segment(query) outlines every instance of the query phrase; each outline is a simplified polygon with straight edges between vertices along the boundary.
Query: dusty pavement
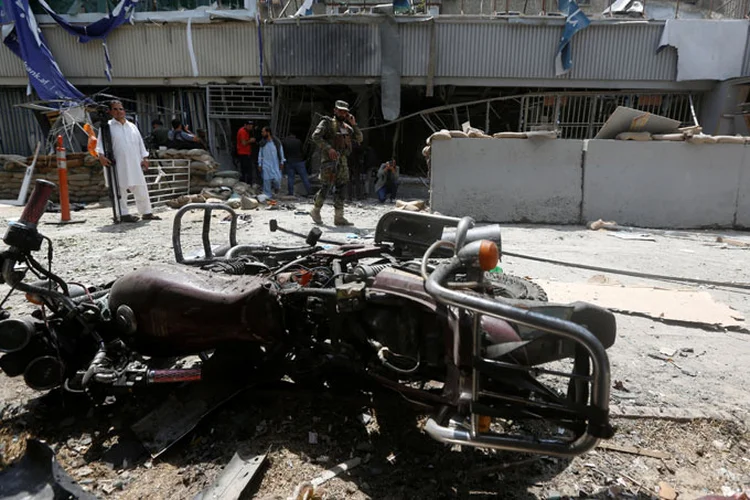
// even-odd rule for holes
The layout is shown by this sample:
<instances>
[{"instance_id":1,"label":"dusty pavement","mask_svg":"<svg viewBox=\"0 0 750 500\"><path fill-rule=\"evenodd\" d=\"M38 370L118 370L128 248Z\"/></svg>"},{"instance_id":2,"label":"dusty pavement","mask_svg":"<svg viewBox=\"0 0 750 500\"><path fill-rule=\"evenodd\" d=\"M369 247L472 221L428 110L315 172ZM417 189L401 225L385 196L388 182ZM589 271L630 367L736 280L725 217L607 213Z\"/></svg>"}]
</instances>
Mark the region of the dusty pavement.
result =
<instances>
[{"instance_id":1,"label":"dusty pavement","mask_svg":"<svg viewBox=\"0 0 750 500\"><path fill-rule=\"evenodd\" d=\"M615 419L619 434L609 443L661 452L657 458L600 449L571 461L447 448L431 440L416 428L420 416L400 411L375 413L358 403L271 390L236 399L201 425L188 439L154 462L136 454L128 460L113 459L114 450L128 441L128 426L157 400L145 398L137 404L81 413L67 407L51 415L25 407L27 402L40 396L17 380L0 375L0 465L5 466L21 454L26 436L36 436L53 445L64 468L86 488L102 498L190 498L213 481L235 451L253 454L268 452L269 466L255 492L259 498L287 498L298 484L353 456L363 457L363 465L323 485L325 498L578 498L657 498L668 495L667 483L684 499L750 488L750 437L748 433L750 336L740 331L721 331L669 324L643 317L617 314L618 339L609 352L612 365L612 405L641 409L652 416L669 409L674 414L712 415L721 410L728 420ZM750 250L716 243L716 231L655 235L656 242L623 240L579 227L507 226L502 246L509 251L599 266L719 281L750 282ZM171 229L173 210L159 212L164 220L112 226L108 208L90 208L72 215L86 223L67 226L39 225L55 244L54 270L67 279L92 284L103 283L151 262L172 262ZM311 207L295 201L296 210L250 210L251 221L239 225L238 242L300 243L294 236L269 232L268 221L275 217L282 226L305 232L311 227L307 216L294 213ZM502 264L504 271L538 280L586 283L602 274L505 257ZM380 214L392 206L364 204L348 208L347 214L357 225L349 230L326 229L324 237L344 239L373 231ZM704 287L712 296L750 319L749 291ZM185 217L186 238L198 249L201 225L199 215ZM672 289L685 286L608 274L607 278L626 285L644 284ZM2 223L19 215L21 208L0 207ZM14 315L27 308L17 295L8 302ZM659 358L666 351L678 352L674 363ZM215 242L229 225L214 224ZM309 444L309 431L319 434L318 444ZM373 416L366 428L360 421L363 413ZM46 214L43 221L59 221L59 214ZM327 206L323 216L330 222L333 210ZM721 232L738 239L747 238L740 233Z\"/></svg>"}]
</instances>

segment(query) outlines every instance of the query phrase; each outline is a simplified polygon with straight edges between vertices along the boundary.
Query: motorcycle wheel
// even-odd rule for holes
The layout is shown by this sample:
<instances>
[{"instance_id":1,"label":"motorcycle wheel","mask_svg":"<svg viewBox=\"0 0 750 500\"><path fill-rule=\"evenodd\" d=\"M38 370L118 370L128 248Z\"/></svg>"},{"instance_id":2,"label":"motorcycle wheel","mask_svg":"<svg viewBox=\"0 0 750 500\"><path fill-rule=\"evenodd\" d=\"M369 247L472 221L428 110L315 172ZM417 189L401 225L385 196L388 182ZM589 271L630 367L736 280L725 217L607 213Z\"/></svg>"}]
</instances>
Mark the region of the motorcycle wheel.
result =
<instances>
[{"instance_id":1,"label":"motorcycle wheel","mask_svg":"<svg viewBox=\"0 0 750 500\"><path fill-rule=\"evenodd\" d=\"M547 302L548 298L546 293L542 287L527 279L508 274L498 274L497 273L485 273L485 279L492 284L492 291L493 295L509 299L520 300L527 300L543 302Z\"/></svg>"}]
</instances>

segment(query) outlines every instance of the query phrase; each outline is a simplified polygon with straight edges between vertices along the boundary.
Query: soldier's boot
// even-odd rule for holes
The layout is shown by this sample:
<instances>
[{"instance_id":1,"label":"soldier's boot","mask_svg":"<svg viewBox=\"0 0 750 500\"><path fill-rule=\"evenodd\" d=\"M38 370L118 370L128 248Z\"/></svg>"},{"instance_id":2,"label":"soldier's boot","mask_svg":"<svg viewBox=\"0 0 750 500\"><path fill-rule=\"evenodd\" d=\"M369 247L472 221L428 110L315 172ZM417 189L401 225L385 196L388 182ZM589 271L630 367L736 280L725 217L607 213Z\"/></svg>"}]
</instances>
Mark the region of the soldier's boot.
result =
<instances>
[{"instance_id":1,"label":"soldier's boot","mask_svg":"<svg viewBox=\"0 0 750 500\"><path fill-rule=\"evenodd\" d=\"M344 209L342 208L335 209L334 226L352 226L353 224L344 217Z\"/></svg>"},{"instance_id":2,"label":"soldier's boot","mask_svg":"<svg viewBox=\"0 0 750 500\"><path fill-rule=\"evenodd\" d=\"M310 215L313 220L315 224L322 225L323 223L321 216L321 208L316 206L310 211Z\"/></svg>"}]
</instances>

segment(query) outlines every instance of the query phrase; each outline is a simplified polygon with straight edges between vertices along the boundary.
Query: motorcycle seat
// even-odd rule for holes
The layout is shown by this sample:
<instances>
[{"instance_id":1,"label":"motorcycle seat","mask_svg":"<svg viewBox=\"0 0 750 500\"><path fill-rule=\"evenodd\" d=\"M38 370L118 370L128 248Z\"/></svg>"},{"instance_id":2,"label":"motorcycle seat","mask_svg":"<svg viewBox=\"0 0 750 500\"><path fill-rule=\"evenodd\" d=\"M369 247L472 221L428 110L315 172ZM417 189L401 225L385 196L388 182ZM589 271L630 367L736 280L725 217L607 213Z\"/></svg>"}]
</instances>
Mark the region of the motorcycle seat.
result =
<instances>
[{"instance_id":1,"label":"motorcycle seat","mask_svg":"<svg viewBox=\"0 0 750 500\"><path fill-rule=\"evenodd\" d=\"M109 298L110 309L114 315L123 338L137 345L141 353L149 355L173 355L194 353L215 348L217 344L233 341L269 341L284 332L279 320L282 316L270 283L262 278L251 276L227 276L179 266L155 266L136 270L120 278L112 287Z\"/></svg>"}]
</instances>

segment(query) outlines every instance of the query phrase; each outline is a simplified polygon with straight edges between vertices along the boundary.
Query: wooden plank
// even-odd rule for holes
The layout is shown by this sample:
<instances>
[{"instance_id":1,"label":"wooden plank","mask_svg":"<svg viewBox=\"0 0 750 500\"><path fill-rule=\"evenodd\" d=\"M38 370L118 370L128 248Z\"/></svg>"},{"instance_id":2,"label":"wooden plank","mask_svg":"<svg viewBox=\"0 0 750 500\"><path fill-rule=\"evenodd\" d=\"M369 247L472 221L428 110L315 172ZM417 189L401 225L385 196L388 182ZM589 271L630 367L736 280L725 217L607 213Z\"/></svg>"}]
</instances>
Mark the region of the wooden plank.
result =
<instances>
[{"instance_id":1,"label":"wooden plank","mask_svg":"<svg viewBox=\"0 0 750 500\"><path fill-rule=\"evenodd\" d=\"M685 422L697 420L712 420L731 421L736 420L729 414L719 410L688 408L666 408L652 407L630 406L612 406L610 409L610 417L615 418L644 419L649 419L668 420L680 422Z\"/></svg>"},{"instance_id":2,"label":"wooden plank","mask_svg":"<svg viewBox=\"0 0 750 500\"><path fill-rule=\"evenodd\" d=\"M623 445L607 442L600 442L597 446L597 448L624 453L660 459L670 459L672 458L670 454L665 452L632 446L627 445Z\"/></svg>"}]
</instances>

